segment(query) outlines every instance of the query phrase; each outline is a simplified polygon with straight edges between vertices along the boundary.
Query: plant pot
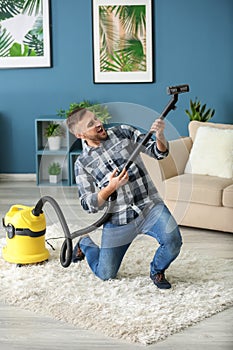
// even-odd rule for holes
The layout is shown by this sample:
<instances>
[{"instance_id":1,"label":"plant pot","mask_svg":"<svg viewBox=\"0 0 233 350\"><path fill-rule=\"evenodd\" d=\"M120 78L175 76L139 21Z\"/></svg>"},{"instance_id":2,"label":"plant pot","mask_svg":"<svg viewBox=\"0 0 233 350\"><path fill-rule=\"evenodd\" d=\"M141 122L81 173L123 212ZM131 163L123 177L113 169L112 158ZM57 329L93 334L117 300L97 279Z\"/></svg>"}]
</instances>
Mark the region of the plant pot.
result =
<instances>
[{"instance_id":1,"label":"plant pot","mask_svg":"<svg viewBox=\"0 0 233 350\"><path fill-rule=\"evenodd\" d=\"M62 178L61 174L57 175L49 175L49 182L52 183L57 183L61 182Z\"/></svg>"},{"instance_id":2,"label":"plant pot","mask_svg":"<svg viewBox=\"0 0 233 350\"><path fill-rule=\"evenodd\" d=\"M59 150L61 147L61 137L59 136L50 136L52 137L48 137L48 145L50 150Z\"/></svg>"}]
</instances>

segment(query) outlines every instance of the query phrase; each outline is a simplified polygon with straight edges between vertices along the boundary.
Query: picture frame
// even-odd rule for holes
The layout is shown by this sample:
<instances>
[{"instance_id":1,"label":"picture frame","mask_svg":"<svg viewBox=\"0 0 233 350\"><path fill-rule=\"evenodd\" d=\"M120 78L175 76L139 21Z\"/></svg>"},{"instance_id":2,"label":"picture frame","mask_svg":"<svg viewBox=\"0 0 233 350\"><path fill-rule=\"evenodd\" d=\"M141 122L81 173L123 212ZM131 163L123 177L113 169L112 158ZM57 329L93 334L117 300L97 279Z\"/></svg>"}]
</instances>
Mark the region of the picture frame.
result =
<instances>
[{"instance_id":1,"label":"picture frame","mask_svg":"<svg viewBox=\"0 0 233 350\"><path fill-rule=\"evenodd\" d=\"M93 35L92 39L93 47L93 77L94 83L154 83L154 61L153 34L154 29L153 22L153 0L92 0L92 31Z\"/></svg>"},{"instance_id":2,"label":"picture frame","mask_svg":"<svg viewBox=\"0 0 233 350\"><path fill-rule=\"evenodd\" d=\"M0 69L19 68L32 68L51 67L52 65L50 31L50 0L24 0L26 1L11 0L8 4L1 9L0 26Z\"/></svg>"}]
</instances>

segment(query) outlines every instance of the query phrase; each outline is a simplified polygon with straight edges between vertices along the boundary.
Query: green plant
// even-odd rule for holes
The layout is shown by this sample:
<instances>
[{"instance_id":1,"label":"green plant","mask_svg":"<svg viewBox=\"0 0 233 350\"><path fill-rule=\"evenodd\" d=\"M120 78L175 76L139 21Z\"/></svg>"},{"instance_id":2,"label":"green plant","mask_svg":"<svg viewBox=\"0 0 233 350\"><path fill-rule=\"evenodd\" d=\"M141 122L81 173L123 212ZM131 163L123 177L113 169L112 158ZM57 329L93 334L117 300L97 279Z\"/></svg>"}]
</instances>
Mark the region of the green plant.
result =
<instances>
[{"instance_id":1,"label":"green plant","mask_svg":"<svg viewBox=\"0 0 233 350\"><path fill-rule=\"evenodd\" d=\"M64 134L64 132L61 126L61 124L54 122L50 123L49 123L45 130L45 133L44 133L47 138L53 136L63 136Z\"/></svg>"},{"instance_id":2,"label":"green plant","mask_svg":"<svg viewBox=\"0 0 233 350\"><path fill-rule=\"evenodd\" d=\"M54 162L50 164L48 170L49 175L59 175L61 172L61 167L60 163L56 162Z\"/></svg>"},{"instance_id":3,"label":"green plant","mask_svg":"<svg viewBox=\"0 0 233 350\"><path fill-rule=\"evenodd\" d=\"M108 110L107 106L104 106L98 103L93 103L87 100L82 100L84 101L70 103L69 108L68 110L61 109L57 111L57 115L64 118L67 118L72 111L77 108L85 108L89 110L95 114L103 123L107 123L111 116Z\"/></svg>"},{"instance_id":4,"label":"green plant","mask_svg":"<svg viewBox=\"0 0 233 350\"><path fill-rule=\"evenodd\" d=\"M0 31L0 43L1 41L0 50L0 56L3 57L7 57L9 54L10 49L14 40L10 33L7 32L6 29L4 29Z\"/></svg>"},{"instance_id":5,"label":"green plant","mask_svg":"<svg viewBox=\"0 0 233 350\"><path fill-rule=\"evenodd\" d=\"M188 110L186 109L185 111L188 116L190 120L190 121L195 120L203 122L206 122L212 118L215 112L215 109L210 109L210 108L206 110L206 104L202 105L201 104L201 103L196 96L195 101L190 100L190 110Z\"/></svg>"},{"instance_id":6,"label":"green plant","mask_svg":"<svg viewBox=\"0 0 233 350\"><path fill-rule=\"evenodd\" d=\"M100 41L100 70L103 72L107 72L111 71L116 72L123 72L146 71L146 42L145 38L146 26L146 11L145 6L133 5L128 6L123 5L107 6L99 6L99 19ZM119 25L119 31L115 31L115 19L116 19Z\"/></svg>"},{"instance_id":7,"label":"green plant","mask_svg":"<svg viewBox=\"0 0 233 350\"><path fill-rule=\"evenodd\" d=\"M0 2L0 22L6 20L15 18L16 16L24 14L24 15L36 17L36 20L33 25L31 29L26 34L24 38L23 43L15 42L15 41L11 33L4 29L0 28L0 56L5 57L39 56L43 56L44 51L43 32L43 19L41 14L43 11L43 0L5 0Z\"/></svg>"}]
</instances>

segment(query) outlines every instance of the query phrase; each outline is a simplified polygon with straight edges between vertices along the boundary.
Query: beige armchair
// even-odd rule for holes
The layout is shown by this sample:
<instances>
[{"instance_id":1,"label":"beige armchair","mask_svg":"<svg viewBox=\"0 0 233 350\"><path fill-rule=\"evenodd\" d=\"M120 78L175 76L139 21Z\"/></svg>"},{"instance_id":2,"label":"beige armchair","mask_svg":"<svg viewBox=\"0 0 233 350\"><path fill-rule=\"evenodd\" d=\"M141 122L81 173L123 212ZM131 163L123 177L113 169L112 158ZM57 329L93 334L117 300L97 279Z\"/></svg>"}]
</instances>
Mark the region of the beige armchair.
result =
<instances>
[{"instance_id":1,"label":"beige armchair","mask_svg":"<svg viewBox=\"0 0 233 350\"><path fill-rule=\"evenodd\" d=\"M152 161L147 155L142 155L143 159L152 179L169 209L173 214L179 225L229 232L233 232L233 179L223 177L189 173L185 173L185 169L191 150L193 146L197 131L200 126L207 126L222 129L233 129L233 125L226 124L204 123L193 121L189 123L189 136L169 142L170 146L170 153L168 157L160 161Z\"/></svg>"}]
</instances>

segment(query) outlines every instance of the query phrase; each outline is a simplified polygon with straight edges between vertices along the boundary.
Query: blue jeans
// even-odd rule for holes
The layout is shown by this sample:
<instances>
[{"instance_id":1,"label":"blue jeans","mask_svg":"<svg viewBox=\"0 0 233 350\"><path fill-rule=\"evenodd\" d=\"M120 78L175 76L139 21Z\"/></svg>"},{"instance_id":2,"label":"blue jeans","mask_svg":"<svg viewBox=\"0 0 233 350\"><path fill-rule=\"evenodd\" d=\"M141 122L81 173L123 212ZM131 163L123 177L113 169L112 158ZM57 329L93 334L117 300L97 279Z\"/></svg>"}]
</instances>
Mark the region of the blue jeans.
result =
<instances>
[{"instance_id":1,"label":"blue jeans","mask_svg":"<svg viewBox=\"0 0 233 350\"><path fill-rule=\"evenodd\" d=\"M110 223L110 222L105 223L102 232L101 247L97 246L91 239L89 236L83 238L80 242L80 247L84 254L91 269L96 276L103 280L114 279L116 276L121 264L123 258L132 241L136 238L138 234L145 234L155 238L158 242L159 246L150 264L150 272L152 276L159 272L164 272L178 255L180 251L182 243L181 235L177 224L166 206L162 203L152 208L146 215L141 215L127 225L118 226Z\"/></svg>"}]
</instances>

